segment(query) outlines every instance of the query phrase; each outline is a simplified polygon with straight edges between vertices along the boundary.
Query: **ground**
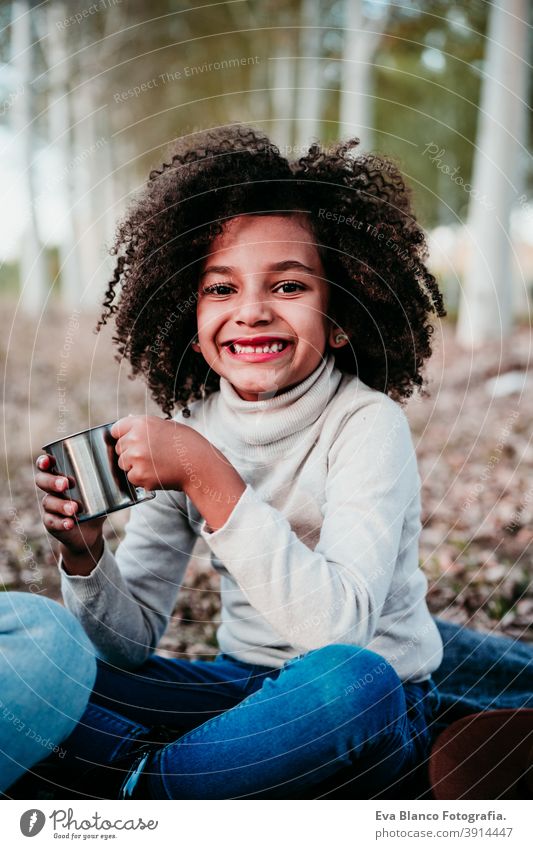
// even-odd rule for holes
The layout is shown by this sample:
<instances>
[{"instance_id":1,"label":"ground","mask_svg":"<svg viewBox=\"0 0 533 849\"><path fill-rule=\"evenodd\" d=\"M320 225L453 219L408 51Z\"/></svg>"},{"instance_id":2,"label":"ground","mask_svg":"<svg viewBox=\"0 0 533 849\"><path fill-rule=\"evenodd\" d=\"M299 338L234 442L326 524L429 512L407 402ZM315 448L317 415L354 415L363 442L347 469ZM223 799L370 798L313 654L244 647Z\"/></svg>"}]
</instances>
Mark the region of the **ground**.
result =
<instances>
[{"instance_id":1,"label":"ground","mask_svg":"<svg viewBox=\"0 0 533 849\"><path fill-rule=\"evenodd\" d=\"M519 387L510 394L492 394L490 380L501 374L527 371L532 350L529 328L517 328L503 346L493 343L472 354L463 352L455 342L453 325L444 323L435 329L433 356L427 369L429 398L412 398L405 409L412 427L422 484L423 525L420 541L420 563L429 581L428 602L432 613L482 631L490 630L533 642L533 545L533 446L531 442L533 395L529 378L509 377ZM5 443L0 504L2 543L0 554L0 588L25 590L60 599L55 543L43 528L40 517L40 493L34 485L34 462L43 444L67 434L132 413L160 414L140 378L130 382L128 364L114 362L110 329L94 335L95 314L80 316L53 306L37 320L21 317L13 301L2 301L4 328L0 352L5 371L4 394ZM219 578L210 567L205 548L196 547L170 627L161 642L160 651L167 656L210 659L217 653L216 629L219 618ZM121 511L110 516L104 530L113 550L120 540L129 511Z\"/></svg>"}]
</instances>

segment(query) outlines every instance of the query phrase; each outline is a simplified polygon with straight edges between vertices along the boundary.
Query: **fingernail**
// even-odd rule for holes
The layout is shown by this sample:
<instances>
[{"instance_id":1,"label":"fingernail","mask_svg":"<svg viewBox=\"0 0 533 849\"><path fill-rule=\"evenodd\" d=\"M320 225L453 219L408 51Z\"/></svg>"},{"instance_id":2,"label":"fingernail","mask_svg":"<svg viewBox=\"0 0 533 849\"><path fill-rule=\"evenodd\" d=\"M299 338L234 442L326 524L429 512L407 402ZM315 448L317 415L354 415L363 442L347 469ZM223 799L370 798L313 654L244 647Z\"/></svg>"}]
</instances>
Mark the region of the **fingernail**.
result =
<instances>
[{"instance_id":1,"label":"fingernail","mask_svg":"<svg viewBox=\"0 0 533 849\"><path fill-rule=\"evenodd\" d=\"M56 482L56 488L58 489L62 489L65 479L63 478L59 478Z\"/></svg>"},{"instance_id":2,"label":"fingernail","mask_svg":"<svg viewBox=\"0 0 533 849\"><path fill-rule=\"evenodd\" d=\"M69 514L72 514L73 512L73 507L71 504L67 504L65 507L65 512Z\"/></svg>"},{"instance_id":3,"label":"fingernail","mask_svg":"<svg viewBox=\"0 0 533 849\"><path fill-rule=\"evenodd\" d=\"M65 520L63 523L63 527L66 529L69 529L70 527L70 522L69 520Z\"/></svg>"}]
</instances>

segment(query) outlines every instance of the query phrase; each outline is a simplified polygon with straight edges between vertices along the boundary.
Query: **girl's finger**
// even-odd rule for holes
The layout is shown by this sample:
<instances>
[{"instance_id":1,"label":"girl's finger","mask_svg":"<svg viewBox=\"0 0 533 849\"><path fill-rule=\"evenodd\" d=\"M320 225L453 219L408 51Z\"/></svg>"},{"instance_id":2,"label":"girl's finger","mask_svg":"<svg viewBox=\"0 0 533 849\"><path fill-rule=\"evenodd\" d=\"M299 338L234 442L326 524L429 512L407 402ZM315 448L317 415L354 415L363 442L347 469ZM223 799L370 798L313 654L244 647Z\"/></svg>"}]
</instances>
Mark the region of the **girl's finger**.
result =
<instances>
[{"instance_id":1,"label":"girl's finger","mask_svg":"<svg viewBox=\"0 0 533 849\"><path fill-rule=\"evenodd\" d=\"M42 500L42 504L46 512L68 516L72 516L77 512L78 508L77 502L59 498L49 494L46 494Z\"/></svg>"},{"instance_id":2,"label":"girl's finger","mask_svg":"<svg viewBox=\"0 0 533 849\"><path fill-rule=\"evenodd\" d=\"M118 459L117 464L119 467L125 471L129 471L125 464L127 463L127 461L125 457L125 455L120 455Z\"/></svg>"},{"instance_id":3,"label":"girl's finger","mask_svg":"<svg viewBox=\"0 0 533 849\"><path fill-rule=\"evenodd\" d=\"M114 439L118 439L122 436L126 434L131 428L133 423L129 419L133 417L133 414L129 414L127 417L123 417L115 422L110 429L110 432Z\"/></svg>"},{"instance_id":4,"label":"girl's finger","mask_svg":"<svg viewBox=\"0 0 533 849\"><path fill-rule=\"evenodd\" d=\"M72 529L74 525L73 519L69 518L62 518L50 513L45 513L43 517L43 523L48 530L63 531Z\"/></svg>"},{"instance_id":5,"label":"girl's finger","mask_svg":"<svg viewBox=\"0 0 533 849\"><path fill-rule=\"evenodd\" d=\"M44 472L35 474L35 484L41 489L46 492L62 492L67 488L68 482L67 478L65 476L52 474Z\"/></svg>"},{"instance_id":6,"label":"girl's finger","mask_svg":"<svg viewBox=\"0 0 533 849\"><path fill-rule=\"evenodd\" d=\"M45 454L40 455L37 459L36 462L37 467L41 469L47 469L52 468L55 463L55 458L51 455Z\"/></svg>"}]
</instances>

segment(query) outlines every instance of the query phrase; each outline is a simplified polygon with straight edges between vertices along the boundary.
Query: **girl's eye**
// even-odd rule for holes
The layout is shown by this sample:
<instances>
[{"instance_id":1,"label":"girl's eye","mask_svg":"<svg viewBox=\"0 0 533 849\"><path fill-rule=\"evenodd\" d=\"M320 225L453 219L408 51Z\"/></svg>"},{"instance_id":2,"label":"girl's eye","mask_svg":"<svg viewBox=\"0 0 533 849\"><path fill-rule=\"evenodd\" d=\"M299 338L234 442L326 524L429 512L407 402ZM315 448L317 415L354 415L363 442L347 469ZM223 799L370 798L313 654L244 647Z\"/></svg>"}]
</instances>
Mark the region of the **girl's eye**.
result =
<instances>
[{"instance_id":1,"label":"girl's eye","mask_svg":"<svg viewBox=\"0 0 533 849\"><path fill-rule=\"evenodd\" d=\"M304 290L305 288L303 285L295 281L287 281L281 284L280 288L285 287L297 287L292 289L289 291L285 290L285 293L289 294L299 290Z\"/></svg>"},{"instance_id":2,"label":"girl's eye","mask_svg":"<svg viewBox=\"0 0 533 849\"><path fill-rule=\"evenodd\" d=\"M231 291L230 287L225 284L215 284L204 288L203 290L205 294L219 294L224 295ZM229 290L225 292L218 291L222 289Z\"/></svg>"},{"instance_id":3,"label":"girl's eye","mask_svg":"<svg viewBox=\"0 0 533 849\"><path fill-rule=\"evenodd\" d=\"M203 288L204 294L212 294L225 295L229 294L232 290L230 286L226 284L213 284ZM306 289L303 285L295 281L287 281L282 283L276 291L278 291L285 287L292 287L284 291L285 294L291 294L297 291Z\"/></svg>"}]
</instances>

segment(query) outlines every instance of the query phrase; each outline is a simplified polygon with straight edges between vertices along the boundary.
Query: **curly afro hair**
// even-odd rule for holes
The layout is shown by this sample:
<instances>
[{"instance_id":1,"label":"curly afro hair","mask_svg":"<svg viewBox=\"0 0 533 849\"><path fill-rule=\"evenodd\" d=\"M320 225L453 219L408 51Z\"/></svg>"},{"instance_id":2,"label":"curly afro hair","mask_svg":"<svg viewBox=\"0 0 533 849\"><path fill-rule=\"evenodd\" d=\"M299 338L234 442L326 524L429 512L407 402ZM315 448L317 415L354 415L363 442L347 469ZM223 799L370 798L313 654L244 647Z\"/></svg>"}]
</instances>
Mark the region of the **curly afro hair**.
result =
<instances>
[{"instance_id":1,"label":"curly afro hair","mask_svg":"<svg viewBox=\"0 0 533 849\"><path fill-rule=\"evenodd\" d=\"M96 332L114 315L116 359L128 358L133 376L143 373L154 400L169 419L177 402L187 411L187 403L219 389L219 377L190 346L196 331L196 304L199 269L215 236L222 232L226 222L238 215L305 214L330 283L330 316L348 335L351 343L334 351L337 367L401 403L417 388L426 396L421 368L431 354L432 314L443 317L446 313L436 279L426 268L427 248L425 237L412 212L411 195L395 162L381 155L355 152L360 140L352 138L326 149L314 142L303 157L290 162L264 133L248 126L235 124L179 139L163 166L150 172L147 184L119 224L111 253L117 258L113 278L108 285Z\"/></svg>"}]
</instances>

